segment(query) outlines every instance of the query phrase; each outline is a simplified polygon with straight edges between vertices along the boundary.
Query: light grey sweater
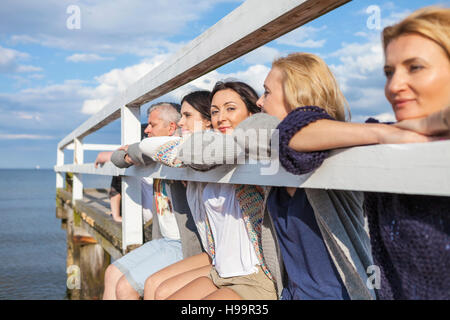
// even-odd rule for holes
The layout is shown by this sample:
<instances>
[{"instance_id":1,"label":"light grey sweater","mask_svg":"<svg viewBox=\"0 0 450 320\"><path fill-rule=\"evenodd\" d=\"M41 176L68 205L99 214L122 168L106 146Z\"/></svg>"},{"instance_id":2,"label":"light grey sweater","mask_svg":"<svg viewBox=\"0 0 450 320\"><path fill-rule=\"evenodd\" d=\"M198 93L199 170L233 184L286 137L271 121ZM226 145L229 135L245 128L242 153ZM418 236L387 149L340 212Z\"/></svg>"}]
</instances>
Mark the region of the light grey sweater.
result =
<instances>
[{"instance_id":1,"label":"light grey sweater","mask_svg":"<svg viewBox=\"0 0 450 320\"><path fill-rule=\"evenodd\" d=\"M173 210L178 226L182 246L183 256L185 258L201 253L202 249L201 243L195 223L190 212L186 197L186 189L180 181L165 181L169 184ZM128 152L119 149L112 154L111 160L113 164L120 168L127 168L131 166L124 159L127 152L135 164L142 165L150 165L154 161L142 153L139 148L139 143L129 145ZM152 239L157 239L162 238L162 236L158 219L158 214L153 214L152 233ZM151 212L156 212L154 206Z\"/></svg>"},{"instance_id":2,"label":"light grey sweater","mask_svg":"<svg viewBox=\"0 0 450 320\"><path fill-rule=\"evenodd\" d=\"M351 299L376 299L375 292L367 287L366 283L368 278L366 271L368 266L372 265L370 242L363 213L363 194L359 192L317 189L306 188L305 192L312 207L326 246L338 271ZM229 163L239 157L241 152L245 152L245 156L255 159L262 159L265 152L255 152L256 148L251 148L242 137L242 133L249 129L267 129L261 131L257 130L258 134L270 135L271 129L276 129L279 122L277 118L264 114L255 114L239 124L234 132L239 134L228 135L200 132L192 134L180 148L178 158L182 160L184 164L198 170L208 170L225 162ZM265 210L262 227L262 244L264 257L268 267L276 281L279 296L286 282L286 277L276 233L270 214L265 204ZM218 144L224 148L224 153L213 153L206 156L200 154L204 151L193 146L198 145L210 148L212 144ZM270 139L261 139L257 141L268 141L266 145L260 145L258 150L269 152L270 148ZM265 197L266 202L271 188L266 188Z\"/></svg>"}]
</instances>

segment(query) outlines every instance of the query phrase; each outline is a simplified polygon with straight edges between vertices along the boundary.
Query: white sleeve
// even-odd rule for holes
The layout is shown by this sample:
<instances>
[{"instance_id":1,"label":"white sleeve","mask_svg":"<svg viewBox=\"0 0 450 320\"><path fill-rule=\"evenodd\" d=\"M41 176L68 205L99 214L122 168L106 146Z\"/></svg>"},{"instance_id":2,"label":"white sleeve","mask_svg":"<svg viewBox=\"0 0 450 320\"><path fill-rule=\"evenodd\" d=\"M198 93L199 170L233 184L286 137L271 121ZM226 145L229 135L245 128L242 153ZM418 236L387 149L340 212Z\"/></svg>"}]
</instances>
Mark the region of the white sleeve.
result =
<instances>
[{"instance_id":1,"label":"white sleeve","mask_svg":"<svg viewBox=\"0 0 450 320\"><path fill-rule=\"evenodd\" d=\"M179 140L182 138L175 136L162 136L158 137L152 137L143 139L139 144L139 148L143 154L144 154L149 157L153 158L156 153L158 152L160 147L168 142L170 142L175 140Z\"/></svg>"}]
</instances>

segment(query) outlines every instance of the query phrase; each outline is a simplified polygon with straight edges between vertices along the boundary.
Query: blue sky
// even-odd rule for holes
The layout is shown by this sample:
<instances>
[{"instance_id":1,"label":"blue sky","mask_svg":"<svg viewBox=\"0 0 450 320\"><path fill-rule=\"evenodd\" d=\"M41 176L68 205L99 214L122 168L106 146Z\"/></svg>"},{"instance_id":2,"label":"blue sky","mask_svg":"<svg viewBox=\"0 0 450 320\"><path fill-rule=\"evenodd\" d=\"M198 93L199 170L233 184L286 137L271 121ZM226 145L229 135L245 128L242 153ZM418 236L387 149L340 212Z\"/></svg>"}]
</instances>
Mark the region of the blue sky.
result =
<instances>
[{"instance_id":1,"label":"blue sky","mask_svg":"<svg viewBox=\"0 0 450 320\"><path fill-rule=\"evenodd\" d=\"M90 117L115 96L241 4L241 0L126 0L109 1L91 0L3 0L0 9L0 109L0 168L52 168L56 161L56 147L59 141ZM361 121L368 116L377 116L384 120L394 120L383 93L384 79L382 72L383 58L380 41L380 31L372 25L371 14L366 11L371 6L379 7L381 27L394 23L416 9L429 5L449 5L449 1L408 0L380 1L355 0L178 89L157 100L179 101L183 94L197 88L210 89L215 81L233 77L248 82L261 94L264 79L274 58L298 51L311 52L320 55L329 64L350 104L353 121ZM116 121L84 139L86 143L102 143L120 144L120 122ZM80 8L80 29L69 29L66 24L72 13L66 11L71 4ZM96 152L85 153L85 162L93 162ZM72 152L66 151L66 163L72 160ZM145 105L140 113L145 113Z\"/></svg>"}]
</instances>

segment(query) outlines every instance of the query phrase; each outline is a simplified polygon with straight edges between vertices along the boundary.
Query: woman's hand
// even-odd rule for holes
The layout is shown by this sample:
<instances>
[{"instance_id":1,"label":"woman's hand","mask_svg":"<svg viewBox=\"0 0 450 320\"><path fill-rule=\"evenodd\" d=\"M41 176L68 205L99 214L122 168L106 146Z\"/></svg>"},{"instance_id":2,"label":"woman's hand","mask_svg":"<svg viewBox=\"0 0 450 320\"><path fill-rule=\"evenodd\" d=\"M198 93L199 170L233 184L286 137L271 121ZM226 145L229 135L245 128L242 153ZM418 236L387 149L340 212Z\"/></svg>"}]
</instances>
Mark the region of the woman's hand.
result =
<instances>
[{"instance_id":1,"label":"woman's hand","mask_svg":"<svg viewBox=\"0 0 450 320\"><path fill-rule=\"evenodd\" d=\"M450 106L438 112L436 112L426 117L413 119L404 120L394 124L398 128L413 131L418 133L430 136L447 135L450 133Z\"/></svg>"},{"instance_id":2,"label":"woman's hand","mask_svg":"<svg viewBox=\"0 0 450 320\"><path fill-rule=\"evenodd\" d=\"M393 125L378 125L377 128L377 132L378 140L380 144L395 144L418 143L429 142L433 141L440 140L440 137L430 136L398 127Z\"/></svg>"}]
</instances>

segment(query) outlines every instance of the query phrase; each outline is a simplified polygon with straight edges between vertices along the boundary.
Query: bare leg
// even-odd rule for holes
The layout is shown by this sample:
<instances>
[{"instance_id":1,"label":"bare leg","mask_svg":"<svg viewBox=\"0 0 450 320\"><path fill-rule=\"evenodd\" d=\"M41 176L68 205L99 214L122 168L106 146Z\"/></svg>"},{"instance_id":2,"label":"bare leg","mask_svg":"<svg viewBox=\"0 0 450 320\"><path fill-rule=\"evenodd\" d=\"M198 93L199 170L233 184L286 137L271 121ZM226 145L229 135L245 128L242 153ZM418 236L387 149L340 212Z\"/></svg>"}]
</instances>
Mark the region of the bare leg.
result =
<instances>
[{"instance_id":1,"label":"bare leg","mask_svg":"<svg viewBox=\"0 0 450 320\"><path fill-rule=\"evenodd\" d=\"M227 288L222 288L220 289L215 291L202 299L205 300L242 300L242 296L241 298L236 292L231 289Z\"/></svg>"},{"instance_id":2,"label":"bare leg","mask_svg":"<svg viewBox=\"0 0 450 320\"><path fill-rule=\"evenodd\" d=\"M195 279L202 277L206 277L209 273L211 269L211 264L203 267L195 269L182 273L171 278L161 283L158 287L155 294L155 300L162 300L166 299L177 291L185 286Z\"/></svg>"},{"instance_id":3,"label":"bare leg","mask_svg":"<svg viewBox=\"0 0 450 320\"><path fill-rule=\"evenodd\" d=\"M123 275L123 274L118 268L111 264L107 268L105 272L104 282L104 287L103 300L116 300L116 286L119 280Z\"/></svg>"},{"instance_id":4,"label":"bare leg","mask_svg":"<svg viewBox=\"0 0 450 320\"><path fill-rule=\"evenodd\" d=\"M122 221L122 217L120 215L121 199L121 195L120 193L113 196L111 196L110 200L111 214L114 220L118 222L120 222Z\"/></svg>"},{"instance_id":5,"label":"bare leg","mask_svg":"<svg viewBox=\"0 0 450 320\"><path fill-rule=\"evenodd\" d=\"M125 275L123 275L119 280L116 287L116 298L119 300L139 300L140 296L138 292L134 289L128 281Z\"/></svg>"},{"instance_id":6,"label":"bare leg","mask_svg":"<svg viewBox=\"0 0 450 320\"><path fill-rule=\"evenodd\" d=\"M144 288L144 300L151 300L155 299L155 294L158 287L166 280L183 273L189 271L204 267L206 266L211 267L211 262L209 257L206 253L202 253L187 258L160 270L152 275L146 280ZM175 289L176 291L179 287Z\"/></svg>"},{"instance_id":7,"label":"bare leg","mask_svg":"<svg viewBox=\"0 0 450 320\"><path fill-rule=\"evenodd\" d=\"M192 281L182 288L169 297L168 296L168 300L200 300L206 297L219 290L214 284L208 277L201 277Z\"/></svg>"}]
</instances>

